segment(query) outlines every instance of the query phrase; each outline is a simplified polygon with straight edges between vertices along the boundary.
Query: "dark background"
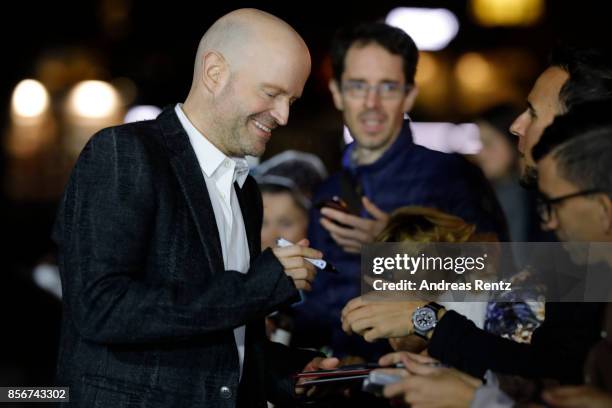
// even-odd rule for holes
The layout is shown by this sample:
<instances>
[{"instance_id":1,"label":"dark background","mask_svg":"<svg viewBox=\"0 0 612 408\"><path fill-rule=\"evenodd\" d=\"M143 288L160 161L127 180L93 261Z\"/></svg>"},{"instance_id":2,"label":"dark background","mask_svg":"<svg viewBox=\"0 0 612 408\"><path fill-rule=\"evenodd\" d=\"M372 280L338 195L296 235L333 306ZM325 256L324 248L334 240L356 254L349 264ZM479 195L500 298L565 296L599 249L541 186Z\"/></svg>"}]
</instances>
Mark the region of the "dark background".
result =
<instances>
[{"instance_id":1,"label":"dark background","mask_svg":"<svg viewBox=\"0 0 612 408\"><path fill-rule=\"evenodd\" d=\"M96 79L131 78L138 90L133 103L165 106L184 100L191 82L193 60L199 39L211 23L227 12L240 7L257 7L283 18L304 36L313 56L313 73L307 84L303 97L293 110L289 127L278 134L270 145L266 155L291 147L317 152L332 170L337 166L342 145L340 136L341 118L333 108L327 89L329 74L327 51L332 34L340 26L352 22L381 19L395 6L445 7L454 12L461 25L459 34L441 54L451 60L468 51L522 50L532 57L528 63L519 58L510 62L519 73L513 81L524 98L538 73L545 67L548 51L559 42L607 46L610 41L610 15L601 1L546 1L546 13L538 23L530 27L488 28L477 25L468 14L468 0L431 1L321 2L241 2L173 1L169 2L112 0L31 2L22 0L3 3L1 12L2 78L0 82L0 128L6 130L11 93L15 85L24 78L38 77L37 62L49 55L69 53L75 49L87 52L97 68ZM32 267L53 252L49 234L54 216L57 196L43 199L14 199L5 193L7 155L0 149L0 175L3 182L0 192L0 230L2 234L0 282L0 385L51 384L59 327L60 305L57 300L34 285L30 277ZM470 120L460 109L439 112L417 107L414 117L418 120Z\"/></svg>"}]
</instances>

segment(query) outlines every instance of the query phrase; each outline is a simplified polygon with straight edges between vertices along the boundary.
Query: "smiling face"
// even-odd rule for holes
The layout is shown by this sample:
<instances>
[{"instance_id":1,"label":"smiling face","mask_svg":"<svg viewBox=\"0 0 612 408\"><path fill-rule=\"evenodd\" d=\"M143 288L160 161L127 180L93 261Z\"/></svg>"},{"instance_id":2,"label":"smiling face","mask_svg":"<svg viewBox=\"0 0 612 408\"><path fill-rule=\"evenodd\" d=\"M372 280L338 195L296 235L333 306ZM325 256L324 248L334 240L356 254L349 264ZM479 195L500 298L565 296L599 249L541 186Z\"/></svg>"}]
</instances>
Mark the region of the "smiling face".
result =
<instances>
[{"instance_id":1,"label":"smiling face","mask_svg":"<svg viewBox=\"0 0 612 408\"><path fill-rule=\"evenodd\" d=\"M513 123L510 128L511 133L519 137L518 148L520 155L521 181L525 186L535 187L537 180L537 174L535 164L531 154L531 149L539 140L545 128L552 123L555 116L561 114L564 109L559 97L560 90L569 77L568 73L561 68L554 66L544 71L536 81L527 99L527 108Z\"/></svg>"},{"instance_id":2,"label":"smiling face","mask_svg":"<svg viewBox=\"0 0 612 408\"><path fill-rule=\"evenodd\" d=\"M223 136L218 138L226 154L241 157L246 155L261 156L276 127L286 125L288 121L290 106L301 94L310 70L310 59L305 57L303 50L280 47L269 47L268 53L263 50L252 50L250 55L244 57L250 62L232 73L228 81L215 100L215 117Z\"/></svg>"},{"instance_id":3,"label":"smiling face","mask_svg":"<svg viewBox=\"0 0 612 408\"><path fill-rule=\"evenodd\" d=\"M361 83L366 86L373 87L394 84L401 87L402 91L394 97L381 98L380 92L370 88L366 95L362 97L353 96L342 90L342 85L332 81L330 85L336 107L343 112L344 121L357 143L357 149L366 151L377 158L388 149L397 137L403 124L404 113L410 110L416 94L415 87L409 92L404 91L406 84L403 67L403 61L401 56L392 54L376 43L370 43L366 45L355 44L351 46L346 54L344 68L341 78L343 84L350 83Z\"/></svg>"}]
</instances>

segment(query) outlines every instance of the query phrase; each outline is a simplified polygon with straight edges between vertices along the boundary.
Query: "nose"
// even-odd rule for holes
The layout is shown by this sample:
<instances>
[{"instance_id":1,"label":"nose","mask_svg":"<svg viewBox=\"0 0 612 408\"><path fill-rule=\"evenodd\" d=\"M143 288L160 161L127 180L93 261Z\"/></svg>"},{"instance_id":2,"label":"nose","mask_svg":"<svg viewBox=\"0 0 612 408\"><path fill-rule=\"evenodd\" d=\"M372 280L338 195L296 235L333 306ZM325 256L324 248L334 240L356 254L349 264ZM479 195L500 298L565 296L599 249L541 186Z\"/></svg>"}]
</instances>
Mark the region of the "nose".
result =
<instances>
[{"instance_id":1,"label":"nose","mask_svg":"<svg viewBox=\"0 0 612 408\"><path fill-rule=\"evenodd\" d=\"M279 126L285 126L288 122L289 115L290 111L290 105L288 101L282 100L276 102L274 109L271 112L272 117L273 117Z\"/></svg>"},{"instance_id":2,"label":"nose","mask_svg":"<svg viewBox=\"0 0 612 408\"><path fill-rule=\"evenodd\" d=\"M367 92L366 97L365 95L364 101L366 108L370 108L369 109L377 107L380 103L380 95L378 89L375 87L370 87Z\"/></svg>"},{"instance_id":3,"label":"nose","mask_svg":"<svg viewBox=\"0 0 612 408\"><path fill-rule=\"evenodd\" d=\"M525 110L522 114L517 117L511 125L509 130L511 134L517 136L518 140L518 149L521 153L525 154L525 138L526 130L528 122L528 117L529 113Z\"/></svg>"}]
</instances>

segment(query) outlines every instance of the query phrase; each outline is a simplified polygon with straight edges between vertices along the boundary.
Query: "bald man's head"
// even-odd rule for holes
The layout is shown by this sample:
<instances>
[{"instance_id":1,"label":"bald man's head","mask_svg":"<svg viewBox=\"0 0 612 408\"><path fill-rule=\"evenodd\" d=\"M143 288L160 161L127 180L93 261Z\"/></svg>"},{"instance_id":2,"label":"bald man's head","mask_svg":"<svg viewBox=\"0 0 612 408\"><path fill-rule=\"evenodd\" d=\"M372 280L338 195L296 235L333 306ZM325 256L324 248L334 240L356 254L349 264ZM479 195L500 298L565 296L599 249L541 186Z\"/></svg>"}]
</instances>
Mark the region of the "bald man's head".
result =
<instances>
[{"instance_id":1,"label":"bald man's head","mask_svg":"<svg viewBox=\"0 0 612 408\"><path fill-rule=\"evenodd\" d=\"M254 9L240 9L223 16L213 24L201 39L196 57L192 87L184 107L189 118L216 146L229 155L261 155L274 127L287 123L290 104L300 96L309 73L311 64L308 48L297 32L285 22L270 14Z\"/></svg>"},{"instance_id":2,"label":"bald man's head","mask_svg":"<svg viewBox=\"0 0 612 408\"><path fill-rule=\"evenodd\" d=\"M200 41L194 66L194 80L196 79L202 66L202 57L208 52L219 52L232 67L237 69L245 63L249 54L249 48L260 46L275 46L274 42L282 43L286 47L295 47L304 51L308 54L308 48L298 33L284 21L268 13L254 9L239 9L220 18L209 28Z\"/></svg>"}]
</instances>

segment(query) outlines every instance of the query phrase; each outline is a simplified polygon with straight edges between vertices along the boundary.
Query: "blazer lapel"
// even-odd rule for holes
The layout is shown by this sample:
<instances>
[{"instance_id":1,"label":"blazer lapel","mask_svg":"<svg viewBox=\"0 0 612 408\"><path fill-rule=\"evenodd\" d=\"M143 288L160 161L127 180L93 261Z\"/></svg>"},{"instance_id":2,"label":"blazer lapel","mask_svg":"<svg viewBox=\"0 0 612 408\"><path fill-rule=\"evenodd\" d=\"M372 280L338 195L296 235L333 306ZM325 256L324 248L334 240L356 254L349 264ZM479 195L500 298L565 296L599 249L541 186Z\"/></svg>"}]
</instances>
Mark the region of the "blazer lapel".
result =
<instances>
[{"instance_id":1,"label":"blazer lapel","mask_svg":"<svg viewBox=\"0 0 612 408\"><path fill-rule=\"evenodd\" d=\"M234 182L234 187L239 203L243 217L249 248L251 262L258 256L261 250L260 237L261 232L258 227L257 216L255 213L254 203L250 202L247 196L248 180L244 183L242 188L239 187L238 183Z\"/></svg>"},{"instance_id":2,"label":"blazer lapel","mask_svg":"<svg viewBox=\"0 0 612 408\"><path fill-rule=\"evenodd\" d=\"M188 137L174 111L174 107L169 107L164 110L157 119L165 138L166 144L170 152L170 161L193 218L203 247L207 255L210 271L223 271L224 269L221 243L212 205L203 175L195 154Z\"/></svg>"}]
</instances>

